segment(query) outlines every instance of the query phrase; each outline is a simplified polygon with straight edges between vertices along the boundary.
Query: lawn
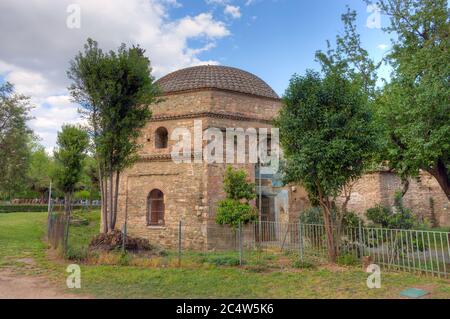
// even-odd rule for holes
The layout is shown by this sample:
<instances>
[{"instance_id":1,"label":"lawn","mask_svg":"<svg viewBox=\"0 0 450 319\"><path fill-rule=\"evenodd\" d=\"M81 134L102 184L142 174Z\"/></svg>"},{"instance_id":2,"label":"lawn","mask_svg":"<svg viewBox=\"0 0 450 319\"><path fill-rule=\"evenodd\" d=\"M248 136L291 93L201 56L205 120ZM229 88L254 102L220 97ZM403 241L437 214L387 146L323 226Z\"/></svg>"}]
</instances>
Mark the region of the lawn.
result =
<instances>
[{"instance_id":1,"label":"lawn","mask_svg":"<svg viewBox=\"0 0 450 319\"><path fill-rule=\"evenodd\" d=\"M323 265L313 269L269 269L256 272L254 268L234 266L220 266L210 262L198 263L198 256L192 252L183 259L184 267L178 268L175 264L157 262L137 263L129 262L130 266L81 264L82 288L73 292L103 298L398 298L401 290L411 287L423 288L431 292L431 298L450 298L450 281L441 279L418 276L406 273L382 273L382 289L367 289L366 284L367 275L357 267L342 267ZM0 267L12 267L18 271L29 274L44 273L59 287L64 288L66 275L65 267L74 261L63 261L48 257L47 246L44 242L46 213L11 213L0 215ZM88 225L71 228L71 240L81 247L86 244L88 238L98 230L98 213L87 213ZM154 257L155 261L170 258L170 254L166 257ZM23 262L30 259L35 261L32 265Z\"/></svg>"}]
</instances>

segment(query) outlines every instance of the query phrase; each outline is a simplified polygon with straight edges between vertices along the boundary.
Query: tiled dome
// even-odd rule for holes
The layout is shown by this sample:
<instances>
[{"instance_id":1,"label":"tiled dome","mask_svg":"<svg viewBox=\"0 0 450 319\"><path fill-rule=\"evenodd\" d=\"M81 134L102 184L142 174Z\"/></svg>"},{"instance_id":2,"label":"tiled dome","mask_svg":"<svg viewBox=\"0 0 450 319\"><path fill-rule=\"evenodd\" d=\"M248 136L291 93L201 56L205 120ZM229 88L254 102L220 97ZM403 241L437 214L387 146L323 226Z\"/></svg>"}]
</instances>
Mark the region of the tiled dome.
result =
<instances>
[{"instance_id":1,"label":"tiled dome","mask_svg":"<svg viewBox=\"0 0 450 319\"><path fill-rule=\"evenodd\" d=\"M182 69L169 74L156 81L163 93L170 93L201 89L218 89L238 92L275 99L279 99L278 95L274 92L270 86L258 77L248 72L235 68L223 66L209 65L198 66Z\"/></svg>"}]
</instances>

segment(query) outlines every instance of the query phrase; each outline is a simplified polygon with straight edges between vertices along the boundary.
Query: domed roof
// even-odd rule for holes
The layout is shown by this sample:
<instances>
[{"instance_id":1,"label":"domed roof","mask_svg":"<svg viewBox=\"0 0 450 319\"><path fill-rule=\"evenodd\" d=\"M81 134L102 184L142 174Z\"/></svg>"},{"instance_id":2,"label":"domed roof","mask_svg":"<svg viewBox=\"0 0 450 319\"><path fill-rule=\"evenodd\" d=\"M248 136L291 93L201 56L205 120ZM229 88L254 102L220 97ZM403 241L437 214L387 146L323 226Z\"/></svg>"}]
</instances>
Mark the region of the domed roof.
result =
<instances>
[{"instance_id":1,"label":"domed roof","mask_svg":"<svg viewBox=\"0 0 450 319\"><path fill-rule=\"evenodd\" d=\"M163 93L169 93L186 91L200 89L211 89L211 88L238 92L275 99L280 99L270 86L258 77L248 72L236 68L223 66L211 65L203 65L183 69L173 72L159 79L157 83L160 87Z\"/></svg>"}]
</instances>

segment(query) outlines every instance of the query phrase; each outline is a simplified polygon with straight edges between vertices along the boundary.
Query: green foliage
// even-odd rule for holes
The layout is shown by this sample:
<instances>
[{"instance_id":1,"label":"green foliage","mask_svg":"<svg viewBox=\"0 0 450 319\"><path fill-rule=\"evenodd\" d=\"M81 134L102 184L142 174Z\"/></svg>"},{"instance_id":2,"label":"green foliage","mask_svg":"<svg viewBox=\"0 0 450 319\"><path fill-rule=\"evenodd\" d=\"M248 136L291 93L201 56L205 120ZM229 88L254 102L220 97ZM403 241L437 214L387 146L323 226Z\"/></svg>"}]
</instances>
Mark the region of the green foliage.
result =
<instances>
[{"instance_id":1,"label":"green foliage","mask_svg":"<svg viewBox=\"0 0 450 319\"><path fill-rule=\"evenodd\" d=\"M87 247L73 246L69 245L66 250L64 257L69 260L74 261L80 262L85 261L88 257L89 255Z\"/></svg>"},{"instance_id":2,"label":"green foliage","mask_svg":"<svg viewBox=\"0 0 450 319\"><path fill-rule=\"evenodd\" d=\"M257 219L256 209L247 203L243 203L237 200L229 199L225 199L220 201L217 209L216 222L221 225L228 225L233 228L237 228L241 224L245 224L249 222L254 221Z\"/></svg>"},{"instance_id":3,"label":"green foliage","mask_svg":"<svg viewBox=\"0 0 450 319\"><path fill-rule=\"evenodd\" d=\"M4 213L25 212L46 212L48 211L48 207L45 203L45 205L35 205L29 204L31 205L24 204L20 204L22 205L0 205L0 213ZM76 209L80 209L84 208L80 205L74 205L71 207L75 210Z\"/></svg>"},{"instance_id":4,"label":"green foliage","mask_svg":"<svg viewBox=\"0 0 450 319\"><path fill-rule=\"evenodd\" d=\"M384 30L395 35L391 49L386 59L393 71L390 82L385 84L376 100L379 126L383 128L383 141L385 141L383 157L386 162L402 179L419 174L419 168L427 171L435 177L450 199L450 117L449 62L450 58L449 41L449 19L448 2L444 0L431 1L427 0L383 0L378 2L379 7L390 17L390 26Z\"/></svg>"},{"instance_id":5,"label":"green foliage","mask_svg":"<svg viewBox=\"0 0 450 319\"><path fill-rule=\"evenodd\" d=\"M118 261L118 265L122 266L126 266L130 265L130 263L132 258L130 254L126 251L122 251L124 252L121 252Z\"/></svg>"},{"instance_id":6,"label":"green foliage","mask_svg":"<svg viewBox=\"0 0 450 319\"><path fill-rule=\"evenodd\" d=\"M413 214L410 209L404 208L402 201L401 194L397 193L395 200L394 209L390 209L390 208L379 205L376 206L367 210L366 213L367 218L371 221L376 225L384 228L395 229L411 229L419 226L417 219Z\"/></svg>"},{"instance_id":7,"label":"green foliage","mask_svg":"<svg viewBox=\"0 0 450 319\"><path fill-rule=\"evenodd\" d=\"M348 182L358 177L363 173L366 161L370 160L375 148L375 133L372 127L371 114L367 106L367 97L360 89L347 79L338 74L326 74L323 79L317 72L310 71L304 76L294 75L284 97L284 105L275 123L280 129L280 140L284 151L286 163L284 170L285 182L298 182L304 185L310 196L316 203L319 198L319 192L323 193L321 197L337 196Z\"/></svg>"},{"instance_id":8,"label":"green foliage","mask_svg":"<svg viewBox=\"0 0 450 319\"><path fill-rule=\"evenodd\" d=\"M249 201L256 198L255 185L247 181L247 173L243 170L233 170L232 167L228 166L224 178L224 189L227 195L225 199L219 202L216 217L216 223L223 225L228 225L236 229L240 224L244 224L257 219L257 214L255 208L250 205Z\"/></svg>"},{"instance_id":9,"label":"green foliage","mask_svg":"<svg viewBox=\"0 0 450 319\"><path fill-rule=\"evenodd\" d=\"M54 155L57 166L55 170L55 179L57 184L61 191L71 193L75 190L75 185L79 182L83 166L83 162L88 145L89 142L87 133L76 126L70 125L63 125L61 132L58 133L57 142L57 150L55 150Z\"/></svg>"},{"instance_id":10,"label":"green foliage","mask_svg":"<svg viewBox=\"0 0 450 319\"><path fill-rule=\"evenodd\" d=\"M371 221L376 225L383 226L381 227L387 228L389 224L389 218L391 214L391 212L389 208L378 204L374 207L367 209L366 214L367 218Z\"/></svg>"},{"instance_id":11,"label":"green foliage","mask_svg":"<svg viewBox=\"0 0 450 319\"><path fill-rule=\"evenodd\" d=\"M29 143L33 140L32 131L27 127L27 122L30 117L29 113L31 109L30 98L16 93L12 84L7 82L0 85L0 177L0 198L6 198L11 199L12 196L23 189L26 182L26 174L29 163L30 151Z\"/></svg>"},{"instance_id":12,"label":"green foliage","mask_svg":"<svg viewBox=\"0 0 450 319\"><path fill-rule=\"evenodd\" d=\"M338 255L337 262L338 264L348 266L356 265L360 263L359 259L353 254L349 253L347 254L343 254L339 256Z\"/></svg>"},{"instance_id":13,"label":"green foliage","mask_svg":"<svg viewBox=\"0 0 450 319\"><path fill-rule=\"evenodd\" d=\"M232 256L222 256L218 255L220 256L208 256L202 259L202 262L212 264L218 266L239 266L240 264L239 258Z\"/></svg>"},{"instance_id":14,"label":"green foliage","mask_svg":"<svg viewBox=\"0 0 450 319\"><path fill-rule=\"evenodd\" d=\"M248 179L246 171L242 170L235 170L230 166L228 166L225 173L224 182L224 189L227 195L227 199L238 200L244 199L248 201L252 200L256 198L255 183L250 183L246 180Z\"/></svg>"},{"instance_id":15,"label":"green foliage","mask_svg":"<svg viewBox=\"0 0 450 319\"><path fill-rule=\"evenodd\" d=\"M142 129L148 122L151 116L149 104L157 102L158 91L151 73L150 60L144 56L145 50L136 45L128 49L123 43L117 51L103 52L94 40L88 39L84 47L84 51L79 53L70 64L68 76L72 83L69 88L70 93L75 101L80 104L82 113L87 120L91 137L93 141L93 152L98 161L99 175L102 185L106 184L106 178L110 177L109 184L114 174L119 181L121 171L136 161L138 157L137 152L141 145L137 142ZM117 212L117 205L108 205L110 221L105 220L104 226L114 230ZM118 187L111 185L107 186L110 191L108 195L110 201L117 203ZM103 207L107 207L106 203L107 197L103 196ZM104 219L107 215L105 210Z\"/></svg>"},{"instance_id":16,"label":"green foliage","mask_svg":"<svg viewBox=\"0 0 450 319\"><path fill-rule=\"evenodd\" d=\"M30 159L30 164L28 168L27 176L28 184L29 189L38 193L39 193L42 198L48 190L52 174L54 173L55 168L55 164L53 160L46 152L43 146L39 145L34 145L32 151Z\"/></svg>"},{"instance_id":17,"label":"green foliage","mask_svg":"<svg viewBox=\"0 0 450 319\"><path fill-rule=\"evenodd\" d=\"M77 199L86 200L90 198L91 194L89 191L85 190L81 190L74 193L74 198Z\"/></svg>"},{"instance_id":18,"label":"green foliage","mask_svg":"<svg viewBox=\"0 0 450 319\"><path fill-rule=\"evenodd\" d=\"M319 207L313 206L302 211L299 219L301 223L306 224L318 224L322 225L323 223L323 213L321 208Z\"/></svg>"},{"instance_id":19,"label":"green foliage","mask_svg":"<svg viewBox=\"0 0 450 319\"><path fill-rule=\"evenodd\" d=\"M308 261L302 260L304 261L299 260L295 260L292 264L292 267L298 269L315 269L316 267L316 265L315 264Z\"/></svg>"},{"instance_id":20,"label":"green foliage","mask_svg":"<svg viewBox=\"0 0 450 319\"><path fill-rule=\"evenodd\" d=\"M304 224L318 224L323 225L323 215L321 207L310 207L301 212L300 217L300 222ZM346 213L343 217L342 222L343 227L355 228L359 227L360 222L363 227L364 225L364 220L359 217L356 213L350 211ZM337 215L332 210L331 215L332 220L335 221Z\"/></svg>"}]
</instances>

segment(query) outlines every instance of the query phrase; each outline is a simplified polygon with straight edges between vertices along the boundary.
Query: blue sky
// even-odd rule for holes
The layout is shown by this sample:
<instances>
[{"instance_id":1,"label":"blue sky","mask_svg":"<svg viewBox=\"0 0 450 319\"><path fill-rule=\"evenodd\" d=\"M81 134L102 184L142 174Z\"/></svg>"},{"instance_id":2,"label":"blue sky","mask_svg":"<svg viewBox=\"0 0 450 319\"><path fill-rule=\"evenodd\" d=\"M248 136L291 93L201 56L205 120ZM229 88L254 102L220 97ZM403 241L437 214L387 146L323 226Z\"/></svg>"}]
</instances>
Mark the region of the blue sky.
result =
<instances>
[{"instance_id":1,"label":"blue sky","mask_svg":"<svg viewBox=\"0 0 450 319\"><path fill-rule=\"evenodd\" d=\"M240 6L241 18L235 19L229 18L223 13L224 5L209 5L206 1L186 0L181 2L184 6L171 9L170 15L176 18L185 15L194 15L207 9L219 17L223 16L231 32L230 36L218 42L215 48L201 54L200 57L206 60L217 60L222 64L241 68L258 75L271 85L278 94L282 95L293 73L304 73L307 68L317 69L318 65L314 58L315 52L320 49L326 49L326 39L334 41L336 34L343 32L343 26L339 16L346 11L346 5L358 12L358 26L364 46L378 62L386 51L385 45L390 45L390 37L379 29L366 27L366 21L370 14L365 3L361 0L317 0L313 1L297 0L255 0L251 5L245 5L246 1L227 1L234 6ZM381 17L381 22L385 27L388 22L386 17ZM203 45L194 40L192 45Z\"/></svg>"},{"instance_id":2,"label":"blue sky","mask_svg":"<svg viewBox=\"0 0 450 319\"><path fill-rule=\"evenodd\" d=\"M67 88L70 83L66 76L69 62L82 47L88 37L94 38L104 50L115 49L122 43L142 45L152 62L154 76L158 78L177 69L202 64L219 64L237 67L255 74L265 80L281 97L293 73L303 74L308 68L318 69L314 56L317 50L326 49L326 40L334 41L336 34L344 30L339 16L346 11L346 4L358 12L358 29L362 36L363 45L377 62L390 48L389 35L384 34L380 28L367 28L367 21L371 14L363 0L134 0L35 0L31 1L1 0L0 5L0 42L8 44L0 46L0 81L11 81L19 92L30 96L35 106L30 126L41 139L42 143L50 153L55 144L57 132L63 123L79 123L81 119L77 111L78 106L71 101ZM67 22L75 16L80 23L77 27L70 27ZM387 17L381 17L381 26L387 26ZM384 67L383 75L388 76L388 70ZM78 13L72 10L74 5L78 8Z\"/></svg>"}]
</instances>

